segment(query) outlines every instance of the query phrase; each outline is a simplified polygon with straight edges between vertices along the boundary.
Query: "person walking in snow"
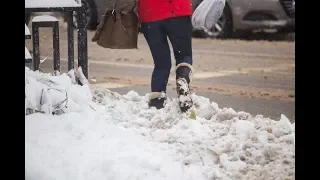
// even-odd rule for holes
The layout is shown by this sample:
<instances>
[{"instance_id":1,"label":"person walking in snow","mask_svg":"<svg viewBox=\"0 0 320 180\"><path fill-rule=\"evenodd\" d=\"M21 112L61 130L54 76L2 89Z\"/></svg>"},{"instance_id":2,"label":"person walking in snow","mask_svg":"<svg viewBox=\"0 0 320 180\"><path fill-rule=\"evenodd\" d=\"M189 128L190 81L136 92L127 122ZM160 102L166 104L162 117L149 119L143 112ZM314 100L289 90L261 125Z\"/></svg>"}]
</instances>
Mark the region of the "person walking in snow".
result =
<instances>
[{"instance_id":1,"label":"person walking in snow","mask_svg":"<svg viewBox=\"0 0 320 180\"><path fill-rule=\"evenodd\" d=\"M138 12L141 25L141 30L149 46L154 62L154 69L152 74L151 87L151 92L149 104L149 107L155 107L159 109L164 107L164 103L166 99L166 89L171 68L171 59L169 46L167 38L168 37L172 45L176 62L176 85L180 108L182 112L185 112L192 107L193 102L191 98L189 89L190 77L193 71L192 62L193 64L192 55L192 26L191 21L192 9L190 0L138 0Z\"/></svg>"}]
</instances>

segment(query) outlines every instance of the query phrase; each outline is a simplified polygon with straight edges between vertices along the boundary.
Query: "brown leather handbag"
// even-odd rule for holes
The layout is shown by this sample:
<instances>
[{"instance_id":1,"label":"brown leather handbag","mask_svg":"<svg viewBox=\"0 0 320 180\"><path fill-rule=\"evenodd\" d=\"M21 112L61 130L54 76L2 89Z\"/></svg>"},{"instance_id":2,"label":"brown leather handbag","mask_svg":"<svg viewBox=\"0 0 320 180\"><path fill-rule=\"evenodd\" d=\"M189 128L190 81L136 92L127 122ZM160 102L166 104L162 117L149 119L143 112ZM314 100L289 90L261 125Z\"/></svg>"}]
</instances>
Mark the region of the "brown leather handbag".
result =
<instances>
[{"instance_id":1,"label":"brown leather handbag","mask_svg":"<svg viewBox=\"0 0 320 180\"><path fill-rule=\"evenodd\" d=\"M91 41L95 42L99 45L105 48L118 49L137 49L137 45L138 35L139 21L137 13L135 10L136 8L136 1L134 0L128 1L120 6L117 4L119 0L117 0L112 9L107 9L98 26L95 34Z\"/></svg>"}]
</instances>

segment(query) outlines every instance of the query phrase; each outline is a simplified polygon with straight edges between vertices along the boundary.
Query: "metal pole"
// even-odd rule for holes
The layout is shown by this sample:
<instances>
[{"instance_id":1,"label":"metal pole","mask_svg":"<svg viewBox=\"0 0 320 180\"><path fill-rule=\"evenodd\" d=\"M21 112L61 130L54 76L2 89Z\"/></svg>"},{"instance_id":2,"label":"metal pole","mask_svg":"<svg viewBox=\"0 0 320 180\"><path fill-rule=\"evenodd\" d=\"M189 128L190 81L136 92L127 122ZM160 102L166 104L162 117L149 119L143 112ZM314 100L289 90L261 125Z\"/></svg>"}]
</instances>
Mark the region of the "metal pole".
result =
<instances>
[{"instance_id":1,"label":"metal pole","mask_svg":"<svg viewBox=\"0 0 320 180\"><path fill-rule=\"evenodd\" d=\"M83 41L83 70L84 68L83 72L86 78L88 79L88 50L87 33L87 22L86 13L88 12L86 12L84 7L82 7L83 11L82 16L83 16L82 21L83 19L83 30L82 28L83 32L82 31Z\"/></svg>"},{"instance_id":2,"label":"metal pole","mask_svg":"<svg viewBox=\"0 0 320 180\"><path fill-rule=\"evenodd\" d=\"M73 23L73 12L67 12L67 28L68 44L68 71L69 71L74 68L74 40Z\"/></svg>"},{"instance_id":3,"label":"metal pole","mask_svg":"<svg viewBox=\"0 0 320 180\"><path fill-rule=\"evenodd\" d=\"M84 74L87 79L88 77L88 59L87 34L87 27L86 16L86 12L84 8L84 6L82 6L78 12L78 29L79 27L78 36L78 66L81 66Z\"/></svg>"},{"instance_id":4,"label":"metal pole","mask_svg":"<svg viewBox=\"0 0 320 180\"><path fill-rule=\"evenodd\" d=\"M39 28L37 24L36 23L32 23L32 34L33 38L32 36L33 46L33 61L34 71L39 70L40 68L40 59L39 42L39 31L38 27Z\"/></svg>"},{"instance_id":5,"label":"metal pole","mask_svg":"<svg viewBox=\"0 0 320 180\"><path fill-rule=\"evenodd\" d=\"M54 68L55 74L57 70L58 71L60 72L60 55L59 38L59 25L57 20L56 22L52 22L53 36L53 48L54 64Z\"/></svg>"}]
</instances>

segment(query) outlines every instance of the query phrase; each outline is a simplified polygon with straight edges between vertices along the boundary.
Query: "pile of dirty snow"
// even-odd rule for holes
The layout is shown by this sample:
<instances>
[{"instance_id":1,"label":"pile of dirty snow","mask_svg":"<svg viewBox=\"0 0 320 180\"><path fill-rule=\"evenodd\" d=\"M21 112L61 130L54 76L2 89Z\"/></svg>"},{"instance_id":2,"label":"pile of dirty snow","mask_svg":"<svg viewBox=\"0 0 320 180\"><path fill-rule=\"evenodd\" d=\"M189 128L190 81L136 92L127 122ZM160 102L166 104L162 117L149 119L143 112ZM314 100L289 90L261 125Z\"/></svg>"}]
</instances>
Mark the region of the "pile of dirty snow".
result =
<instances>
[{"instance_id":1,"label":"pile of dirty snow","mask_svg":"<svg viewBox=\"0 0 320 180\"><path fill-rule=\"evenodd\" d=\"M197 116L196 120L190 119L188 115L179 113L177 98L169 99L163 109L148 108L148 94L141 96L133 91L123 95L104 89L90 89L88 85L81 86L74 84L69 75L52 76L31 71L26 68L26 106L42 112L26 115L25 138L25 165L26 179L59 180L73 179L82 180L93 179L97 180L108 179L118 180L131 179L158 180L162 179L173 180L180 179L193 180L220 179L224 180L249 179L294 179L295 173L295 127L283 114L279 122L259 116L253 117L245 112L236 112L230 108L219 108L217 104L206 98L193 94L194 110ZM47 97L49 103L44 106L40 104L41 95ZM43 82L43 78L51 80L49 85ZM50 91L49 88L55 88L62 91ZM57 111L56 115L52 115L52 111ZM68 96L68 100L61 103ZM55 109L60 102L59 109Z\"/></svg>"}]
</instances>

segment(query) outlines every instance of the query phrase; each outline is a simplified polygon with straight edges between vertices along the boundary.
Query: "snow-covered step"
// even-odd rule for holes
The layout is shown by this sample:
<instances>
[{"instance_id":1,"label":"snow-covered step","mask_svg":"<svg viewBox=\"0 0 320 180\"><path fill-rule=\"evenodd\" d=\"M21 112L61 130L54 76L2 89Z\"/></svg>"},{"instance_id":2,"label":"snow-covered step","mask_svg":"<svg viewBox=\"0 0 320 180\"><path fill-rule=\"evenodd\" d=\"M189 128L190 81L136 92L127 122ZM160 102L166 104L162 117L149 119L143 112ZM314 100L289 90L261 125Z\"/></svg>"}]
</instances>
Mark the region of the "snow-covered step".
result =
<instances>
[{"instance_id":1,"label":"snow-covered step","mask_svg":"<svg viewBox=\"0 0 320 180\"><path fill-rule=\"evenodd\" d=\"M26 46L25 48L25 63L31 63L32 62L32 58L28 49L27 48Z\"/></svg>"},{"instance_id":2,"label":"snow-covered step","mask_svg":"<svg viewBox=\"0 0 320 180\"><path fill-rule=\"evenodd\" d=\"M25 23L25 39L31 39L31 36L30 31L27 25Z\"/></svg>"},{"instance_id":3,"label":"snow-covered step","mask_svg":"<svg viewBox=\"0 0 320 180\"><path fill-rule=\"evenodd\" d=\"M33 18L32 22L54 22L59 20L56 18L56 17L48 15L39 15L41 16L37 16Z\"/></svg>"}]
</instances>

